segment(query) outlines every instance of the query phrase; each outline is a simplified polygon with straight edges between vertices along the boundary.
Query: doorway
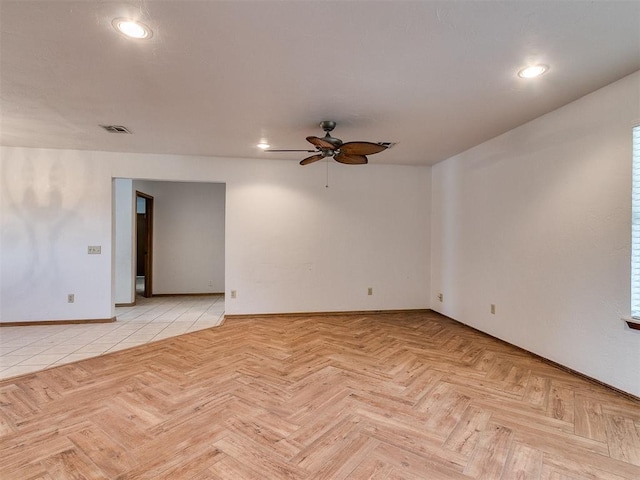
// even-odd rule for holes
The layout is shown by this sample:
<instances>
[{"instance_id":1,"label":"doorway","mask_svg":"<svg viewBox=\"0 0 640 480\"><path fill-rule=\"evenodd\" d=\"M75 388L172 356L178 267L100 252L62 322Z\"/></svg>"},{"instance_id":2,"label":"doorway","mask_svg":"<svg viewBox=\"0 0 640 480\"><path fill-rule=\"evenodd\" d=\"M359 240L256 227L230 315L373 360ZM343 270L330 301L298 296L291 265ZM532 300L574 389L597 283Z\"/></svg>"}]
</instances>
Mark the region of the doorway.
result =
<instances>
[{"instance_id":1,"label":"doorway","mask_svg":"<svg viewBox=\"0 0 640 480\"><path fill-rule=\"evenodd\" d=\"M136 190L136 270L135 287L136 295L140 295L147 298L152 296L152 269L153 247L153 197Z\"/></svg>"}]
</instances>

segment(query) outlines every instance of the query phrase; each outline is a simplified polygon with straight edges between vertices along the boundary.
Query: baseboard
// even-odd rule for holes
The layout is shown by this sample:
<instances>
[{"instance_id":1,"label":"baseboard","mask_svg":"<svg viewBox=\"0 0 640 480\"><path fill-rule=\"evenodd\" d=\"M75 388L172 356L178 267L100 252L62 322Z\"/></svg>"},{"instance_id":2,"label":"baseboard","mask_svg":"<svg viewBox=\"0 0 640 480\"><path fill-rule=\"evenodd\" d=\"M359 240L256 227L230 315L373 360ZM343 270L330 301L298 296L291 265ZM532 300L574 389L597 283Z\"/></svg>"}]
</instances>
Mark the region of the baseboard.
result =
<instances>
[{"instance_id":1,"label":"baseboard","mask_svg":"<svg viewBox=\"0 0 640 480\"><path fill-rule=\"evenodd\" d=\"M152 294L152 297L171 297L192 296L219 296L224 295L224 292L219 293L217 292L206 292L202 293L170 293L156 294Z\"/></svg>"},{"instance_id":2,"label":"baseboard","mask_svg":"<svg viewBox=\"0 0 640 480\"><path fill-rule=\"evenodd\" d=\"M8 322L1 322L0 327L30 326L43 326L77 324L108 323L112 323L116 321L116 317L110 317L112 318L98 319L83 319L61 320L32 321Z\"/></svg>"},{"instance_id":3,"label":"baseboard","mask_svg":"<svg viewBox=\"0 0 640 480\"><path fill-rule=\"evenodd\" d=\"M136 301L129 303L116 303L115 306L118 307L129 307L134 306L136 305Z\"/></svg>"},{"instance_id":4,"label":"baseboard","mask_svg":"<svg viewBox=\"0 0 640 480\"><path fill-rule=\"evenodd\" d=\"M223 316L226 319L236 319L277 317L298 317L302 316L321 317L326 317L339 315L343 316L358 315L383 314L414 313L427 313L432 311L429 309L398 309L394 310L367 310L343 311L304 312L282 313L266 313L244 314L231 314Z\"/></svg>"},{"instance_id":5,"label":"baseboard","mask_svg":"<svg viewBox=\"0 0 640 480\"><path fill-rule=\"evenodd\" d=\"M636 401L640 402L640 397L637 396L582 373L564 365L556 362L526 349L497 337L471 326L433 310L431 311L436 314L451 320L478 333L528 354L550 365L577 376L592 383L602 386L630 399Z\"/></svg>"}]
</instances>

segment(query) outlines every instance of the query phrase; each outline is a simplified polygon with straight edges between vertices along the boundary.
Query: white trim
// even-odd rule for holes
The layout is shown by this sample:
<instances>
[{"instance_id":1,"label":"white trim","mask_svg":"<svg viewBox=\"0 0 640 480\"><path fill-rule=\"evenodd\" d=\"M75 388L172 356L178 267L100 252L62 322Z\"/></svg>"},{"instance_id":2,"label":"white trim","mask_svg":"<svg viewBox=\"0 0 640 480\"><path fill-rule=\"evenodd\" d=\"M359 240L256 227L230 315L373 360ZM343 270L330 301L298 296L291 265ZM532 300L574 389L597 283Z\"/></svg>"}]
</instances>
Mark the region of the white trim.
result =
<instances>
[{"instance_id":1,"label":"white trim","mask_svg":"<svg viewBox=\"0 0 640 480\"><path fill-rule=\"evenodd\" d=\"M640 125L632 127L632 207L631 230L631 308L631 316L640 318Z\"/></svg>"}]
</instances>

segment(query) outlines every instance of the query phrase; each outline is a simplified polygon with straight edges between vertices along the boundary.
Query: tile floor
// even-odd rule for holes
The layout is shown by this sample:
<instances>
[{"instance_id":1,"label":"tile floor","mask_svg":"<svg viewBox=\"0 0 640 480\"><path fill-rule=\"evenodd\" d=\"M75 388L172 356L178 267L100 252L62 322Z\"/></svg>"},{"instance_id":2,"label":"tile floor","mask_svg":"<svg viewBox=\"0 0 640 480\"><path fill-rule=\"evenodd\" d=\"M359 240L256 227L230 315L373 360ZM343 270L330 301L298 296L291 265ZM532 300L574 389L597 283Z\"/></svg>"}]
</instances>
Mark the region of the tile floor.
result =
<instances>
[{"instance_id":1,"label":"tile floor","mask_svg":"<svg viewBox=\"0 0 640 480\"><path fill-rule=\"evenodd\" d=\"M132 307L116 307L117 321L112 323L93 324L5 327L0 327L0 379L6 378L80 360L190 332L220 325L223 320L225 304L223 295L137 298L137 304Z\"/></svg>"}]
</instances>

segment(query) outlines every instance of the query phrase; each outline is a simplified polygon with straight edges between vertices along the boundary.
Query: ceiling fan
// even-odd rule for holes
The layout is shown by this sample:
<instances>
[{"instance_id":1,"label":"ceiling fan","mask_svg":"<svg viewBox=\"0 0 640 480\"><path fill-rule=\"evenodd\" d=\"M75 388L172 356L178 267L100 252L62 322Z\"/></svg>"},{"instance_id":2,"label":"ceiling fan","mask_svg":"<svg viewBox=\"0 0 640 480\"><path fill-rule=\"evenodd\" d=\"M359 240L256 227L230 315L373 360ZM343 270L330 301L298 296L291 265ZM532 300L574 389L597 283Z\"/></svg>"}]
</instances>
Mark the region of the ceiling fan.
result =
<instances>
[{"instance_id":1,"label":"ceiling fan","mask_svg":"<svg viewBox=\"0 0 640 480\"><path fill-rule=\"evenodd\" d=\"M307 165L327 157L333 157L337 162L354 165L367 164L368 160L366 156L384 151L392 144L386 143L360 142L348 142L344 143L339 139L331 136L330 133L336 126L336 122L332 121L321 121L320 126L325 132L325 136L321 138L314 136L309 136L305 139L315 146L315 150L264 150L267 152L307 152L316 154L303 159L299 165Z\"/></svg>"}]
</instances>

